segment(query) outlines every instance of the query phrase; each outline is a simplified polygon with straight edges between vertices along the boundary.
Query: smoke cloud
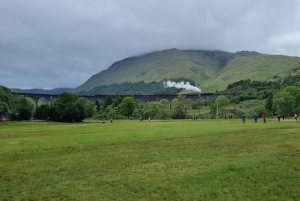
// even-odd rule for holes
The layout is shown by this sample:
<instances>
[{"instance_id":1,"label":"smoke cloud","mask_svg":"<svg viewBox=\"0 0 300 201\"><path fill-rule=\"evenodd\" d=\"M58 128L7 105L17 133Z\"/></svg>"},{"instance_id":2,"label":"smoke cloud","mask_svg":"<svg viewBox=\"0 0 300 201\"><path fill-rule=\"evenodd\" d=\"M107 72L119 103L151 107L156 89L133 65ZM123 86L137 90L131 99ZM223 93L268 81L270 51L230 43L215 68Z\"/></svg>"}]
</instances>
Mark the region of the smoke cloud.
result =
<instances>
[{"instance_id":1,"label":"smoke cloud","mask_svg":"<svg viewBox=\"0 0 300 201\"><path fill-rule=\"evenodd\" d=\"M178 83L170 81L164 81L163 83L165 87L172 87L185 89L189 90L193 90L199 92L201 92L201 89L197 87L190 85L190 83L189 82L183 83L185 82L178 82Z\"/></svg>"}]
</instances>

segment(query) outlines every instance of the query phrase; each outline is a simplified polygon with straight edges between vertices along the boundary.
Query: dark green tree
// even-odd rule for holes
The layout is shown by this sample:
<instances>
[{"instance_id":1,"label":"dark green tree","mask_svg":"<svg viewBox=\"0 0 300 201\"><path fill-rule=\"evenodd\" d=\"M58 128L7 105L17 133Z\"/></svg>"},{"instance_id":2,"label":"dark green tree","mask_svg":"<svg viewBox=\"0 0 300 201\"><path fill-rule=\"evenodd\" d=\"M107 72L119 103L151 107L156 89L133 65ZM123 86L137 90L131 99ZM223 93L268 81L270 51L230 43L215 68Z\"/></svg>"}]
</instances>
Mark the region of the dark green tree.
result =
<instances>
[{"instance_id":1,"label":"dark green tree","mask_svg":"<svg viewBox=\"0 0 300 201\"><path fill-rule=\"evenodd\" d=\"M149 103L147 109L147 116L150 116L151 118L164 119L168 117L169 113L168 105L164 104L160 102L157 102L153 101Z\"/></svg>"},{"instance_id":2,"label":"dark green tree","mask_svg":"<svg viewBox=\"0 0 300 201\"><path fill-rule=\"evenodd\" d=\"M183 107L184 111L184 116L187 117L187 111L188 111L192 109L193 100L191 99L185 98L184 102L182 103L184 103Z\"/></svg>"},{"instance_id":3,"label":"dark green tree","mask_svg":"<svg viewBox=\"0 0 300 201\"><path fill-rule=\"evenodd\" d=\"M214 116L216 115L217 111L217 104L214 102L209 105L211 115Z\"/></svg>"},{"instance_id":4,"label":"dark green tree","mask_svg":"<svg viewBox=\"0 0 300 201\"><path fill-rule=\"evenodd\" d=\"M220 113L217 115L224 115L225 113L225 106L229 104L230 103L229 99L225 96L223 95L221 95L217 97L215 101L217 108L218 113Z\"/></svg>"},{"instance_id":5,"label":"dark green tree","mask_svg":"<svg viewBox=\"0 0 300 201\"><path fill-rule=\"evenodd\" d=\"M54 104L50 106L48 110L48 115L50 120L53 121L60 121L60 116L58 111L58 107Z\"/></svg>"},{"instance_id":6,"label":"dark green tree","mask_svg":"<svg viewBox=\"0 0 300 201\"><path fill-rule=\"evenodd\" d=\"M17 102L16 113L18 113L19 119L22 120L30 120L30 119L32 116L34 109L33 103L32 105L27 99L23 97L19 97Z\"/></svg>"},{"instance_id":7,"label":"dark green tree","mask_svg":"<svg viewBox=\"0 0 300 201\"><path fill-rule=\"evenodd\" d=\"M9 107L8 107L7 103L0 101L0 113L3 112L8 112L9 111Z\"/></svg>"},{"instance_id":8,"label":"dark green tree","mask_svg":"<svg viewBox=\"0 0 300 201\"><path fill-rule=\"evenodd\" d=\"M200 114L201 109L205 104L206 103L204 99L200 96L198 97L200 98L198 98L196 103L199 114Z\"/></svg>"},{"instance_id":9,"label":"dark green tree","mask_svg":"<svg viewBox=\"0 0 300 201\"><path fill-rule=\"evenodd\" d=\"M0 85L0 112L11 112L16 110L17 103L18 99L19 96L15 95L13 95L9 89Z\"/></svg>"},{"instance_id":10,"label":"dark green tree","mask_svg":"<svg viewBox=\"0 0 300 201\"><path fill-rule=\"evenodd\" d=\"M262 115L267 113L267 112L266 108L262 105L255 107L254 110L255 113L258 114L259 117L262 117Z\"/></svg>"},{"instance_id":11,"label":"dark green tree","mask_svg":"<svg viewBox=\"0 0 300 201\"><path fill-rule=\"evenodd\" d=\"M84 98L80 98L81 101L84 106L85 110L84 108L85 112L85 118L89 118L93 117L93 116L96 112L97 111L97 107L96 104Z\"/></svg>"},{"instance_id":12,"label":"dark green tree","mask_svg":"<svg viewBox=\"0 0 300 201\"><path fill-rule=\"evenodd\" d=\"M268 95L268 98L267 98L265 106L268 111L272 111L273 105L273 98L274 96L272 92Z\"/></svg>"},{"instance_id":13,"label":"dark green tree","mask_svg":"<svg viewBox=\"0 0 300 201\"><path fill-rule=\"evenodd\" d=\"M274 96L273 101L273 107L277 108L276 109L275 113L282 115L292 115L295 113L296 109L295 105L296 101L295 102L295 97L294 97L289 93L285 91L281 91Z\"/></svg>"},{"instance_id":14,"label":"dark green tree","mask_svg":"<svg viewBox=\"0 0 300 201\"><path fill-rule=\"evenodd\" d=\"M300 87L294 86L291 86L284 88L284 91L290 93L290 95L294 97L295 99L295 107L299 105L300 105Z\"/></svg>"},{"instance_id":15,"label":"dark green tree","mask_svg":"<svg viewBox=\"0 0 300 201\"><path fill-rule=\"evenodd\" d=\"M111 96L109 95L108 95L105 100L104 103L104 107L107 108L108 106L113 104L113 100Z\"/></svg>"},{"instance_id":16,"label":"dark green tree","mask_svg":"<svg viewBox=\"0 0 300 201\"><path fill-rule=\"evenodd\" d=\"M95 101L97 111L100 111L101 107L101 105L100 100L96 100L96 103Z\"/></svg>"},{"instance_id":17,"label":"dark green tree","mask_svg":"<svg viewBox=\"0 0 300 201\"><path fill-rule=\"evenodd\" d=\"M76 94L71 94L64 92L59 97L55 103L53 104L49 110L49 116L50 116L52 120L67 122L80 122L84 119L86 118L86 114L85 101L81 100Z\"/></svg>"},{"instance_id":18,"label":"dark green tree","mask_svg":"<svg viewBox=\"0 0 300 201\"><path fill-rule=\"evenodd\" d=\"M178 95L178 97L172 101L172 107L173 117L178 118L178 119L185 118L184 114L185 109L185 105L186 97L183 95Z\"/></svg>"},{"instance_id":19,"label":"dark green tree","mask_svg":"<svg viewBox=\"0 0 300 201\"><path fill-rule=\"evenodd\" d=\"M50 106L45 104L42 105L37 107L34 115L34 118L39 119L47 120L49 116L49 112Z\"/></svg>"},{"instance_id":20,"label":"dark green tree","mask_svg":"<svg viewBox=\"0 0 300 201\"><path fill-rule=\"evenodd\" d=\"M114 101L114 105L116 108L119 104L120 106L120 102L121 103L123 99L120 97L118 93L117 93L116 97Z\"/></svg>"},{"instance_id":21,"label":"dark green tree","mask_svg":"<svg viewBox=\"0 0 300 201\"><path fill-rule=\"evenodd\" d=\"M134 109L137 107L136 102L133 97L127 97L123 99L119 107L120 107L120 112L125 116L128 118L131 116L132 116Z\"/></svg>"}]
</instances>

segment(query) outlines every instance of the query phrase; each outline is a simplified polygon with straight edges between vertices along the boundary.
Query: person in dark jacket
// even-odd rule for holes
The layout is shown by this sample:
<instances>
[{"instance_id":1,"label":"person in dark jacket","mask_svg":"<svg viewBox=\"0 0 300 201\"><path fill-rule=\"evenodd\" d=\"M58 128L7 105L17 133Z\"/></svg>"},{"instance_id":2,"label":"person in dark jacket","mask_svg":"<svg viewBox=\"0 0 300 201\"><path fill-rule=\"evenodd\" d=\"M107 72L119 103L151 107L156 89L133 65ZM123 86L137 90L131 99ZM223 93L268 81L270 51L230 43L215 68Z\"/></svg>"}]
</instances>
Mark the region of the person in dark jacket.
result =
<instances>
[{"instance_id":1,"label":"person in dark jacket","mask_svg":"<svg viewBox=\"0 0 300 201\"><path fill-rule=\"evenodd\" d=\"M267 118L266 114L263 114L262 118L263 118L264 123L266 123L266 116Z\"/></svg>"},{"instance_id":2,"label":"person in dark jacket","mask_svg":"<svg viewBox=\"0 0 300 201\"><path fill-rule=\"evenodd\" d=\"M241 118L242 116L242 122L245 123L245 114L243 112Z\"/></svg>"}]
</instances>

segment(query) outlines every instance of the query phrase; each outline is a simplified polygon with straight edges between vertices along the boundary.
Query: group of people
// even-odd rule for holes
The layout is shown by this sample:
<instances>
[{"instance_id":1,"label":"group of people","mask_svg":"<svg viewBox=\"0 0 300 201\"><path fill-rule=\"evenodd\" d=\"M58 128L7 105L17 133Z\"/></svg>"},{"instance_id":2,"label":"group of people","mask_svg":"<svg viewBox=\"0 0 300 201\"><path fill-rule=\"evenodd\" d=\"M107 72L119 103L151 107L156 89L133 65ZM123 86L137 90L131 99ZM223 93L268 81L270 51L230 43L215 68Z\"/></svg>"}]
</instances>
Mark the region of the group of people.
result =
<instances>
[{"instance_id":1,"label":"group of people","mask_svg":"<svg viewBox=\"0 0 300 201\"><path fill-rule=\"evenodd\" d=\"M259 118L258 114L254 114L253 117L256 124ZM282 118L283 121L285 117L284 115L280 116L278 113L277 118L279 123L280 122L280 118ZM244 113L242 113L241 118L242 118L242 122L245 123L245 119L246 117ZM264 123L266 123L266 118L267 118L266 114L263 114L262 117ZM297 122L298 117L297 113L296 115L295 113L294 117ZM198 116L193 116L193 119L196 120L198 119ZM102 119L101 123L105 123L104 119L102 117ZM110 122L113 123L113 119L111 117ZM141 121L142 121L145 119L141 117L140 120ZM149 122L151 120L149 116L149 120L148 118Z\"/></svg>"},{"instance_id":2,"label":"group of people","mask_svg":"<svg viewBox=\"0 0 300 201\"><path fill-rule=\"evenodd\" d=\"M282 119L284 122L285 117L283 114L282 117L281 117L279 113L277 116L278 122L280 122L280 118L282 118ZM294 117L297 122L298 116L297 114L296 114L294 114Z\"/></svg>"},{"instance_id":3,"label":"group of people","mask_svg":"<svg viewBox=\"0 0 300 201\"><path fill-rule=\"evenodd\" d=\"M105 122L104 118L102 118L101 123L104 124ZM111 117L110 122L113 123L113 119Z\"/></svg>"},{"instance_id":4,"label":"group of people","mask_svg":"<svg viewBox=\"0 0 300 201\"><path fill-rule=\"evenodd\" d=\"M142 117L141 116L140 121L143 121L145 119ZM151 121L151 118L149 116L148 121Z\"/></svg>"},{"instance_id":5,"label":"group of people","mask_svg":"<svg viewBox=\"0 0 300 201\"><path fill-rule=\"evenodd\" d=\"M233 119L234 117L234 115L229 115L228 117L229 119ZM227 118L226 114L225 116L221 116L220 119L224 119L223 118L227 119Z\"/></svg>"},{"instance_id":6,"label":"group of people","mask_svg":"<svg viewBox=\"0 0 300 201\"><path fill-rule=\"evenodd\" d=\"M257 122L259 117L258 114L254 114L253 117L253 118L255 122L256 124ZM284 115L280 116L278 113L277 118L279 123L280 122L281 117L283 121L285 117ZM246 117L244 113L243 112L241 116L242 118L242 122L245 123L245 119ZM264 123L266 123L266 118L267 118L266 114L263 114L262 117ZM298 115L296 114L295 113L294 117L297 122Z\"/></svg>"},{"instance_id":7,"label":"group of people","mask_svg":"<svg viewBox=\"0 0 300 201\"><path fill-rule=\"evenodd\" d=\"M254 114L253 117L256 124L259 118L258 114ZM266 114L263 114L262 117L264 123L266 123L266 118L267 118ZM242 120L244 124L245 122L245 115L246 114L242 113Z\"/></svg>"}]
</instances>

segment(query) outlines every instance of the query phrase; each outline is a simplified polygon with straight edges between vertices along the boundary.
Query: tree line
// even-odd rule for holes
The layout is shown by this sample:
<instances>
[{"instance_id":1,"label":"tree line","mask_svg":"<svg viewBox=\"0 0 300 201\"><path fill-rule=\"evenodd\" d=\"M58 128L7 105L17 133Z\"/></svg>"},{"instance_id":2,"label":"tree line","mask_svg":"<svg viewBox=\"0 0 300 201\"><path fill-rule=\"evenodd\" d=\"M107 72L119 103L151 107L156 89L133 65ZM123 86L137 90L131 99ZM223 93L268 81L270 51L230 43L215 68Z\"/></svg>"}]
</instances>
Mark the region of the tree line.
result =
<instances>
[{"instance_id":1,"label":"tree line","mask_svg":"<svg viewBox=\"0 0 300 201\"><path fill-rule=\"evenodd\" d=\"M290 116L300 113L300 75L290 75L285 77L275 76L273 77L273 81L261 81L241 80L237 82L228 85L225 91L229 92L238 92L234 97L230 98L230 102L237 104L241 102L241 101L257 99L261 100L265 100L265 105L258 106L257 108L254 108L254 112L261 114L266 113L273 115L283 115Z\"/></svg>"},{"instance_id":2,"label":"tree line","mask_svg":"<svg viewBox=\"0 0 300 201\"><path fill-rule=\"evenodd\" d=\"M81 122L83 119L91 117L95 114L96 110L96 104L89 101L83 98L79 98L79 96L75 94L71 94L66 92L62 93L54 103L50 105L46 104L39 106L34 110L34 104L24 97L13 93L7 87L0 86L0 113L9 113L11 120L29 120L33 117L37 119L54 121L69 122Z\"/></svg>"},{"instance_id":3,"label":"tree line","mask_svg":"<svg viewBox=\"0 0 300 201\"><path fill-rule=\"evenodd\" d=\"M91 102L84 98L80 98L78 95L65 92L63 93L62 93L54 103L50 105L46 104L44 104L36 108L36 110L34 116L37 119L47 120L51 121L68 122L82 122L84 119L92 117L96 111L96 104Z\"/></svg>"},{"instance_id":4,"label":"tree line","mask_svg":"<svg viewBox=\"0 0 300 201\"><path fill-rule=\"evenodd\" d=\"M171 119L169 118L178 119L188 118L188 113L191 109L195 109L200 110L206 103L204 99L199 96L197 102L187 98L183 95L177 95L179 96L170 103L172 107L170 110L170 104L168 100L164 99L159 101L143 102L135 99L133 96L124 98L117 97L113 100L111 96L109 96L103 101L96 101L97 111L96 118L105 119L113 118L116 119L126 119L139 118L146 119L144 118L157 119Z\"/></svg>"},{"instance_id":5,"label":"tree line","mask_svg":"<svg viewBox=\"0 0 300 201\"><path fill-rule=\"evenodd\" d=\"M77 94L62 93L56 101L50 105L45 104L41 105L34 110L33 104L25 98L21 96L13 94L8 88L0 86L0 113L7 112L11 114L11 119L16 120L29 120L32 116L37 119L67 122L79 122L86 118L93 118L106 119L110 118L117 119L148 118L155 119L179 119L188 118L190 110L198 110L198 115L203 106L207 104L201 96L195 101L187 98L183 95L180 95L171 102L172 109L169 108L170 104L168 100L153 101L145 103L132 97L121 98L117 96L115 99L108 95L104 101L97 100L95 104L83 98L79 98ZM237 116L241 115L242 109L227 109L228 104L237 104L242 101L256 99L265 100L265 104L255 107L252 111L261 115L265 113L272 115L279 114L289 116L300 113L300 76L294 75L283 78L275 76L273 81L259 81L243 80L230 84L224 92L238 92L234 97L228 98L224 96L220 96L210 102L209 107L211 117L214 118L218 115L220 116L228 114L233 114Z\"/></svg>"},{"instance_id":6,"label":"tree line","mask_svg":"<svg viewBox=\"0 0 300 201\"><path fill-rule=\"evenodd\" d=\"M300 75L288 75L290 76L282 77L278 76L274 76L271 81L259 81L247 79L248 80L241 80L228 85L226 89L225 88L225 92L235 92L237 93L235 97L231 98L231 102L238 104L239 102L247 100L258 99L263 100L267 98L271 93L274 94L278 93L278 92L284 88L291 86L300 86Z\"/></svg>"},{"instance_id":7,"label":"tree line","mask_svg":"<svg viewBox=\"0 0 300 201\"><path fill-rule=\"evenodd\" d=\"M24 97L17 95L13 94L10 89L7 88L3 86L0 86L0 113L7 113L11 114L11 119L14 120L29 120L32 116L34 110L34 106Z\"/></svg>"}]
</instances>

